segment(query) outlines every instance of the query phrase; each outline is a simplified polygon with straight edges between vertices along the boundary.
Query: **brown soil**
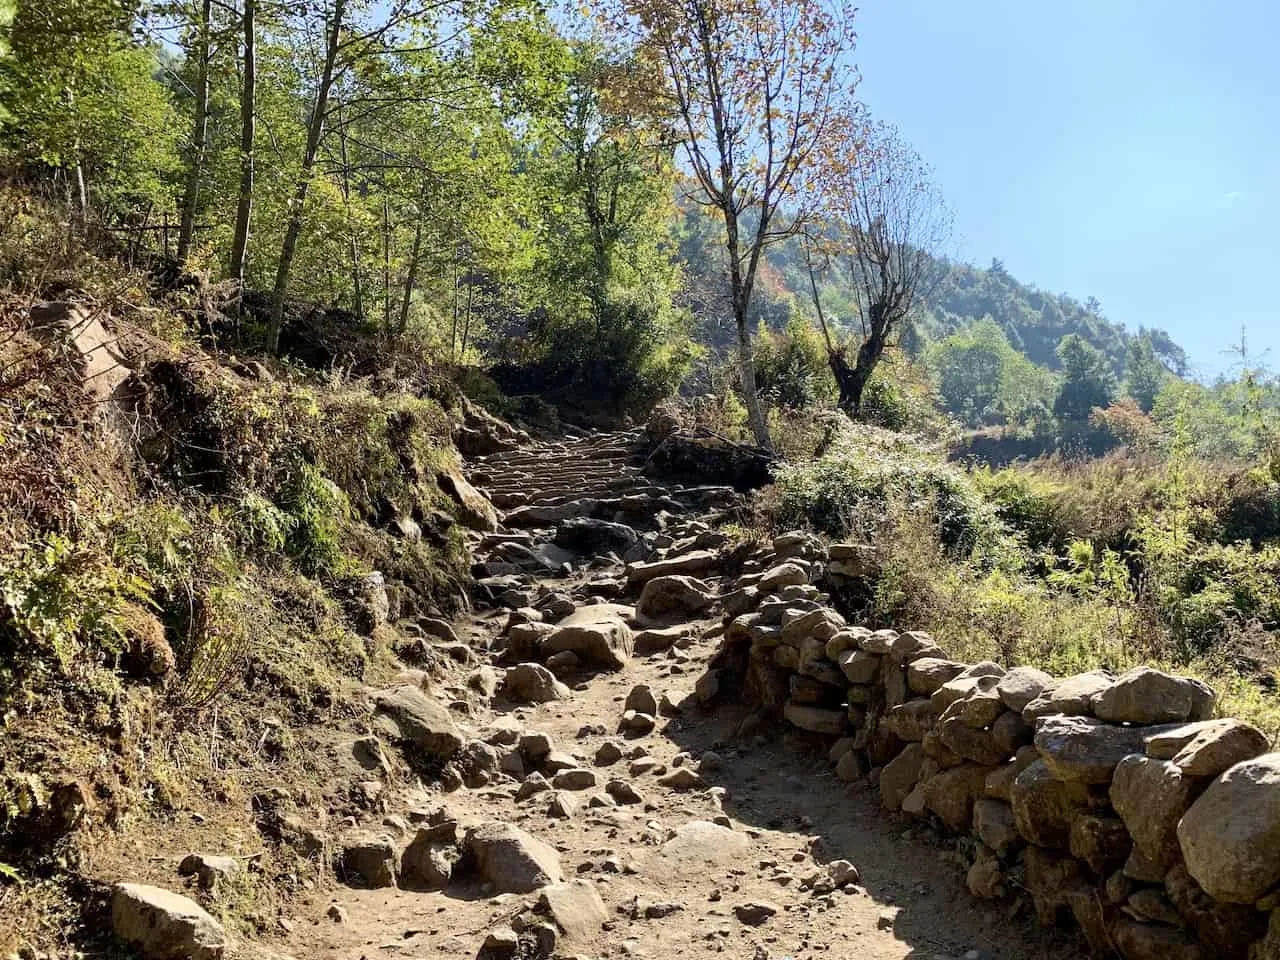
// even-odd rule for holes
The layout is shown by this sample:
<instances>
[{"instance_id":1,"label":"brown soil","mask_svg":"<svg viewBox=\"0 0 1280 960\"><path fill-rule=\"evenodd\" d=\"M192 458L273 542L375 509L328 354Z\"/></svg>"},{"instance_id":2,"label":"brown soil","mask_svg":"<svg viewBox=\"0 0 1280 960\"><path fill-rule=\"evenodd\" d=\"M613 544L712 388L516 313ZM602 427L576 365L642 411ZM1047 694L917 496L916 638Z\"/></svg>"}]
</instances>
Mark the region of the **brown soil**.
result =
<instances>
[{"instance_id":1,"label":"brown soil","mask_svg":"<svg viewBox=\"0 0 1280 960\"><path fill-rule=\"evenodd\" d=\"M820 745L768 728L745 740L734 736L744 711L731 708L662 720L651 734L628 741L614 733L628 692L635 683L649 683L656 694L690 690L717 641L704 638L682 653L683 664L665 655L632 659L624 671L598 676L578 686L571 700L513 711L526 731L542 731L597 772L599 788L581 792L579 810L568 821L548 818L546 792L516 804L512 784L433 797L464 823L495 819L511 821L558 849L566 878L589 878L596 886L612 919L591 943L560 942L558 955L589 957L791 957L940 958L974 956L1005 960L1075 960L1082 955L1074 938L1034 928L1029 908L1018 901L982 905L965 891L963 866L948 842L925 827L894 820L879 810L877 793L864 784L846 785L835 778ZM476 956L490 928L507 922L535 896L488 896L473 887L438 893L338 888L297 902L279 947L295 956L331 960ZM607 767L593 767L592 757L605 739L614 739L626 752L639 745L668 770L682 751L696 759L712 748L724 761L715 772L701 772L706 782L729 791L722 804L708 791L682 793L660 786L653 772L630 778L626 759ZM690 821L723 815L749 840L748 852L725 863L674 862L659 851L671 831ZM862 885L822 896L800 888L802 878L823 863L840 858L851 860L861 872ZM615 776L629 779L646 800L643 804L589 809L586 798ZM735 905L766 900L780 908L776 915L754 928L736 919ZM644 919L645 903L678 903L681 908L661 919ZM460 624L474 634L496 631L495 618ZM473 719L479 733L501 714L487 712ZM580 729L595 725L610 732L579 737ZM329 914L335 904L345 917L337 922ZM424 797L414 793L405 802L421 804Z\"/></svg>"}]
</instances>

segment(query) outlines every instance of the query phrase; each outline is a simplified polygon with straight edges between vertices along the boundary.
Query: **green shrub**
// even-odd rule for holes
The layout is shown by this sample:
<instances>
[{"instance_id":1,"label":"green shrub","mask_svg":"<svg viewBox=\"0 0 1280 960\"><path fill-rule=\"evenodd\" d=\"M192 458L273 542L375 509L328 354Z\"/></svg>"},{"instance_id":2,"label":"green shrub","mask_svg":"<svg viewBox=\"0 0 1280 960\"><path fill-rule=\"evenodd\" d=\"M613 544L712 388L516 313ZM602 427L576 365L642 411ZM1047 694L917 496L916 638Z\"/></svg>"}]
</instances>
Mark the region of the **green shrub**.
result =
<instances>
[{"instance_id":1,"label":"green shrub","mask_svg":"<svg viewBox=\"0 0 1280 960\"><path fill-rule=\"evenodd\" d=\"M281 491L285 509L293 522L287 541L288 551L304 572L311 574L330 574L338 571L344 559L342 536L344 528L351 515L350 503L344 492L315 466L298 460L288 472Z\"/></svg>"},{"instance_id":2,"label":"green shrub","mask_svg":"<svg viewBox=\"0 0 1280 960\"><path fill-rule=\"evenodd\" d=\"M1015 469L994 470L988 467L979 467L971 474L978 490L994 507L999 518L1012 530L1022 534L1029 548L1039 550L1048 548L1060 549L1069 535L1063 524L1060 514L1058 499L1060 492L1058 485L1039 475Z\"/></svg>"},{"instance_id":3,"label":"green shrub","mask_svg":"<svg viewBox=\"0 0 1280 960\"><path fill-rule=\"evenodd\" d=\"M117 565L111 556L91 539L74 540L59 534L49 534L43 541L31 543L0 564L0 681L0 700L7 699L27 678L43 673L51 663L64 674L82 651L90 651L92 656L114 655L123 651L126 604L149 602L150 585L133 570Z\"/></svg>"},{"instance_id":4,"label":"green shrub","mask_svg":"<svg viewBox=\"0 0 1280 960\"><path fill-rule=\"evenodd\" d=\"M895 510L918 511L926 508L934 514L943 545L965 555L1004 533L994 510L983 498L963 469L943 462L938 453L914 438L863 425L847 424L819 459L784 467L778 476L783 521L788 524L809 524L833 536L859 535L875 529Z\"/></svg>"}]
</instances>

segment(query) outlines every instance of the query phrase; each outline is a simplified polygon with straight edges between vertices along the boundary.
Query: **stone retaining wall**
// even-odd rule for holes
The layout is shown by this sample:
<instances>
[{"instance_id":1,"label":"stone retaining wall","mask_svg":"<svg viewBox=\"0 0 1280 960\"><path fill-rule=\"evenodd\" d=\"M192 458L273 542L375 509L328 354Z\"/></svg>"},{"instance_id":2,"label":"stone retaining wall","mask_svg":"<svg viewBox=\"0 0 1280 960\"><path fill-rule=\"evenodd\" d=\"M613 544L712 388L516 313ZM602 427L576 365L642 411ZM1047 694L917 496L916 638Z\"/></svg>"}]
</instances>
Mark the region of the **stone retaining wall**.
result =
<instances>
[{"instance_id":1,"label":"stone retaining wall","mask_svg":"<svg viewBox=\"0 0 1280 960\"><path fill-rule=\"evenodd\" d=\"M954 662L927 633L868 629L846 623L822 590L870 574L868 550L855 544L824 546L813 537L789 533L749 565L725 599L725 633L710 678L712 688L741 684L743 698L802 730L830 738L830 758L842 781L871 777L886 809L913 818L930 818L953 834L974 839L960 848L976 850L966 880L974 896L993 898L1026 890L1042 922L1075 922L1097 955L1159 960L1280 959L1280 759L1259 729L1235 719L1214 719L1216 694L1202 682L1140 667L1118 677L1100 671L1059 679L1033 668Z\"/></svg>"}]
</instances>

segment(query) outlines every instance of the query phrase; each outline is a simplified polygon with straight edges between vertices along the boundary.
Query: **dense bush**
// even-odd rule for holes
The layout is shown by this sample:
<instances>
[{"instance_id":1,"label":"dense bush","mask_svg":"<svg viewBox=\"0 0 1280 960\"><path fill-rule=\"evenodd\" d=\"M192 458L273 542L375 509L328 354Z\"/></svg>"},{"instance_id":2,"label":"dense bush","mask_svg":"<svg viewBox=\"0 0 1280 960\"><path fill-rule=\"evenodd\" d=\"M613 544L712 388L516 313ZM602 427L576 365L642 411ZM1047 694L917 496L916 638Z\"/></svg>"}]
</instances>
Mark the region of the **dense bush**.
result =
<instances>
[{"instance_id":1,"label":"dense bush","mask_svg":"<svg viewBox=\"0 0 1280 960\"><path fill-rule=\"evenodd\" d=\"M961 553L970 553L1001 531L994 509L983 498L963 469L943 462L938 453L914 438L873 427L849 423L842 428L821 458L785 467L778 476L782 517L786 523L808 522L820 530L836 536L866 533L874 530L894 512L932 510L944 545Z\"/></svg>"},{"instance_id":2,"label":"dense bush","mask_svg":"<svg viewBox=\"0 0 1280 960\"><path fill-rule=\"evenodd\" d=\"M584 312L544 320L535 327L532 340L523 346L524 357L498 365L491 372L494 379L507 394L531 393L584 410L615 415L643 415L663 399L673 394L684 380L701 350L690 340L688 315L657 303L638 291L613 289L600 315Z\"/></svg>"}]
</instances>

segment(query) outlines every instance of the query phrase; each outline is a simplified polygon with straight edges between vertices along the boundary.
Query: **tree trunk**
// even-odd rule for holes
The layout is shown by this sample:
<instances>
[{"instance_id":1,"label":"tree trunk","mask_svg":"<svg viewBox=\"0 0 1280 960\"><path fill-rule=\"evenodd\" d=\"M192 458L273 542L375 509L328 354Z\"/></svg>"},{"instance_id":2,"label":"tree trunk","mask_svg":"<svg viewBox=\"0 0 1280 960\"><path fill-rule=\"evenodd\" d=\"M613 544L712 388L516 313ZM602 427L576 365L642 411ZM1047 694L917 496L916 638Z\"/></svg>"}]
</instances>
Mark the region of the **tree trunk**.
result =
<instances>
[{"instance_id":1,"label":"tree trunk","mask_svg":"<svg viewBox=\"0 0 1280 960\"><path fill-rule=\"evenodd\" d=\"M757 443L766 450L772 450L772 445L756 382L751 334L744 315L735 316L737 326L740 372L749 425Z\"/></svg>"},{"instance_id":2,"label":"tree trunk","mask_svg":"<svg viewBox=\"0 0 1280 960\"><path fill-rule=\"evenodd\" d=\"M741 260L739 254L738 217L730 210L724 209L730 269L731 294L735 323L737 328L740 376L750 429L757 443L767 451L773 448L756 383L751 334L747 318L747 312L750 296L749 279L743 277Z\"/></svg>"},{"instance_id":3,"label":"tree trunk","mask_svg":"<svg viewBox=\"0 0 1280 960\"><path fill-rule=\"evenodd\" d=\"M267 332L267 350L273 354L278 352L290 275L303 220L304 208L322 137L329 96L333 84L346 0L335 0L333 16L327 42L325 60L316 99L308 124L308 134L300 174L290 206L290 210L274 285L272 312Z\"/></svg>"},{"instance_id":4,"label":"tree trunk","mask_svg":"<svg viewBox=\"0 0 1280 960\"><path fill-rule=\"evenodd\" d=\"M384 336L389 338L392 332L391 325L390 251L391 245L391 233L389 215L389 196L384 192L383 201L383 219L382 230L383 252L383 280L384 284L383 307L383 324Z\"/></svg>"},{"instance_id":5,"label":"tree trunk","mask_svg":"<svg viewBox=\"0 0 1280 960\"><path fill-rule=\"evenodd\" d=\"M452 316L450 350L450 361L457 361L457 342L459 322L459 286L458 263L458 250L455 244L452 268L452 284L453 288L452 301Z\"/></svg>"},{"instance_id":6,"label":"tree trunk","mask_svg":"<svg viewBox=\"0 0 1280 960\"><path fill-rule=\"evenodd\" d=\"M182 207L182 214L176 254L178 262L185 262L190 252L194 230L199 197L200 182L203 174L208 131L209 107L212 0L203 0L200 13L198 57L190 167Z\"/></svg>"},{"instance_id":7,"label":"tree trunk","mask_svg":"<svg viewBox=\"0 0 1280 960\"><path fill-rule=\"evenodd\" d=\"M416 219L414 239L404 285L401 307L396 333L401 337L407 329L412 294L416 284L421 251L422 231L422 222L423 218L420 211Z\"/></svg>"},{"instance_id":8,"label":"tree trunk","mask_svg":"<svg viewBox=\"0 0 1280 960\"><path fill-rule=\"evenodd\" d=\"M869 310L870 318L870 333L859 347L855 364L851 369L843 352L835 351L829 353L830 362L840 388L839 407L854 418L860 417L864 391L881 358L887 343L887 325L883 316L885 309L881 303L872 303Z\"/></svg>"},{"instance_id":9,"label":"tree trunk","mask_svg":"<svg viewBox=\"0 0 1280 960\"><path fill-rule=\"evenodd\" d=\"M359 245L353 225L350 189L350 167L345 124L340 110L338 116L338 127L342 173L341 187L348 230L353 291L353 311L358 321L364 322L364 300Z\"/></svg>"},{"instance_id":10,"label":"tree trunk","mask_svg":"<svg viewBox=\"0 0 1280 960\"><path fill-rule=\"evenodd\" d=\"M242 287L245 275L252 209L255 173L254 149L256 116L256 46L255 41L257 0L244 0L243 25L244 50L243 57L243 84L240 103L241 121L240 156L240 184L230 263L230 276L238 287Z\"/></svg>"},{"instance_id":11,"label":"tree trunk","mask_svg":"<svg viewBox=\"0 0 1280 960\"><path fill-rule=\"evenodd\" d=\"M459 358L460 362L465 362L465 353L468 343L471 325L474 289L474 283L468 283L468 296Z\"/></svg>"}]
</instances>

